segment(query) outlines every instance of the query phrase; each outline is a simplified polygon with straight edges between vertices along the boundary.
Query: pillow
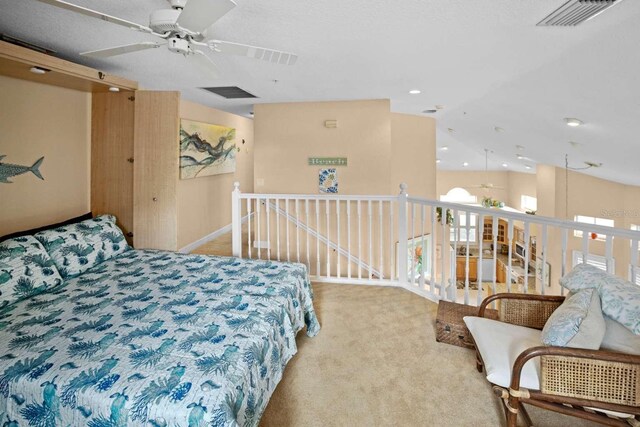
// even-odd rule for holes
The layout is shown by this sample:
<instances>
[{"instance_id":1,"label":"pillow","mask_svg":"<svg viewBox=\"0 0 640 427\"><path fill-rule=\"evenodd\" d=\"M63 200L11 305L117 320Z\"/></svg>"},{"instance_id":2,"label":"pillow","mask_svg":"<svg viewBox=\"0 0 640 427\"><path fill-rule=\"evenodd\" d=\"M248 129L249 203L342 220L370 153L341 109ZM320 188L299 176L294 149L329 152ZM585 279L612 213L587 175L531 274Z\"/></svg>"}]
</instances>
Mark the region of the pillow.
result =
<instances>
[{"instance_id":1,"label":"pillow","mask_svg":"<svg viewBox=\"0 0 640 427\"><path fill-rule=\"evenodd\" d=\"M600 297L596 289L584 289L566 298L562 305L554 311L545 324L542 333L542 342L546 345L590 349L600 349L606 328L600 305Z\"/></svg>"},{"instance_id":2,"label":"pillow","mask_svg":"<svg viewBox=\"0 0 640 427\"><path fill-rule=\"evenodd\" d=\"M50 255L63 278L76 276L93 267L126 251L129 247L122 232L115 224L115 217L111 215L104 215L74 224L36 233L35 238L39 240Z\"/></svg>"},{"instance_id":3,"label":"pillow","mask_svg":"<svg viewBox=\"0 0 640 427\"><path fill-rule=\"evenodd\" d=\"M32 236L25 236L6 240L0 243L0 308L41 293L62 283L62 279L53 261L39 242Z\"/></svg>"},{"instance_id":4,"label":"pillow","mask_svg":"<svg viewBox=\"0 0 640 427\"><path fill-rule=\"evenodd\" d=\"M583 289L596 288L600 294L602 305L602 312L623 325L636 334L640 334L640 287L630 282L607 273L606 272L588 264L579 264L569 273L560 280L560 285L572 291Z\"/></svg>"},{"instance_id":5,"label":"pillow","mask_svg":"<svg viewBox=\"0 0 640 427\"><path fill-rule=\"evenodd\" d=\"M621 324L605 315L604 318L606 327L606 331L601 345L601 349L622 352L627 354L640 355L640 336L636 335Z\"/></svg>"},{"instance_id":6,"label":"pillow","mask_svg":"<svg viewBox=\"0 0 640 427\"><path fill-rule=\"evenodd\" d=\"M85 220L93 218L92 212L89 212L77 217L72 218L64 221L52 224L47 225L40 227L16 232L6 235L0 237L0 242L10 239L27 235L33 235L41 231L52 229L71 224L79 222Z\"/></svg>"}]
</instances>

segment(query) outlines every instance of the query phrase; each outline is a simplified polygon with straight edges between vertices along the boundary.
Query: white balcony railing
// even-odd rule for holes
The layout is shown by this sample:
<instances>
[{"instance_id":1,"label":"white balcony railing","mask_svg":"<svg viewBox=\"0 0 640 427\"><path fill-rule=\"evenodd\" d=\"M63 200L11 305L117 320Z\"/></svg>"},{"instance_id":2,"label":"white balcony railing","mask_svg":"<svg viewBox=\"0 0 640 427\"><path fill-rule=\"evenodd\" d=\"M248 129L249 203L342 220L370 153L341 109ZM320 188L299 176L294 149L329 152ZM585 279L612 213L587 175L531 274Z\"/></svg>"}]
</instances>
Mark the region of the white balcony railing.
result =
<instances>
[{"instance_id":1,"label":"white balcony railing","mask_svg":"<svg viewBox=\"0 0 640 427\"><path fill-rule=\"evenodd\" d=\"M400 286L434 300L442 299L477 305L489 294L500 292L514 292L548 294L562 294L556 280L571 270L573 258L590 261L637 284L640 232L520 213L411 197L407 193L404 184L398 196L366 196L275 194L254 194L242 193L237 182L232 195L232 246L234 256L305 263L313 281L350 284ZM574 237L574 231L582 231L582 238ZM248 244L243 245L243 233Z\"/></svg>"}]
</instances>

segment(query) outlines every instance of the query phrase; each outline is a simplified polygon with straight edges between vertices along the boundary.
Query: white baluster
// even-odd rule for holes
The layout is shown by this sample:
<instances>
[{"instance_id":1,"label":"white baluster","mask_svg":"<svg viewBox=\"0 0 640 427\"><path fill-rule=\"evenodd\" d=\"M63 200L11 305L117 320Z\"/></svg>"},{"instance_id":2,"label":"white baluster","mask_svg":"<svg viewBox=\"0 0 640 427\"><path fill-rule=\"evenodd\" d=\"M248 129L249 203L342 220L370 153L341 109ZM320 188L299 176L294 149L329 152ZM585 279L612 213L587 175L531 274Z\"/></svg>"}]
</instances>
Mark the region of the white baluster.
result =
<instances>
[{"instance_id":1,"label":"white baluster","mask_svg":"<svg viewBox=\"0 0 640 427\"><path fill-rule=\"evenodd\" d=\"M611 274L614 274L613 257L613 236L611 235L607 235L606 238L605 248L606 266L606 271Z\"/></svg>"},{"instance_id":2,"label":"white baluster","mask_svg":"<svg viewBox=\"0 0 640 427\"><path fill-rule=\"evenodd\" d=\"M261 202L260 198L256 198L256 218L257 240L257 248L258 258L261 259L261 244L262 240L261 229L261 206L262 202Z\"/></svg>"},{"instance_id":3,"label":"white baluster","mask_svg":"<svg viewBox=\"0 0 640 427\"><path fill-rule=\"evenodd\" d=\"M300 263L300 222L299 205L299 201L296 197L294 204L295 202L296 222L296 248L297 262Z\"/></svg>"},{"instance_id":4,"label":"white baluster","mask_svg":"<svg viewBox=\"0 0 640 427\"><path fill-rule=\"evenodd\" d=\"M281 260L280 253L280 214L279 199L275 199L276 224L276 246L277 244L276 252L277 260L279 261Z\"/></svg>"},{"instance_id":5,"label":"white baluster","mask_svg":"<svg viewBox=\"0 0 640 427\"><path fill-rule=\"evenodd\" d=\"M361 220L362 216L361 209L361 202L359 198L357 201L357 207L358 229L358 266L357 264L358 270L358 279L362 279L362 266L361 262L362 258L362 238L361 234L362 234Z\"/></svg>"},{"instance_id":6,"label":"white baluster","mask_svg":"<svg viewBox=\"0 0 640 427\"><path fill-rule=\"evenodd\" d=\"M379 279L384 279L383 250L384 239L383 236L383 202L379 201L379 232Z\"/></svg>"},{"instance_id":7,"label":"white baluster","mask_svg":"<svg viewBox=\"0 0 640 427\"><path fill-rule=\"evenodd\" d=\"M476 228L478 236L477 236L479 244L479 255L477 263L477 273L476 271L477 279L477 305L480 305L484 297L483 292L484 283L482 277L483 279L483 254L484 232L484 214L479 214L477 219Z\"/></svg>"},{"instance_id":8,"label":"white baluster","mask_svg":"<svg viewBox=\"0 0 640 427\"><path fill-rule=\"evenodd\" d=\"M347 258L348 262L347 269L347 275L348 279L351 279L352 275L351 271L352 267L351 254L351 220L350 201L348 198L346 201L347 229Z\"/></svg>"},{"instance_id":9,"label":"white baluster","mask_svg":"<svg viewBox=\"0 0 640 427\"><path fill-rule=\"evenodd\" d=\"M457 209L453 211L453 222L452 226L454 233L454 240L453 238L454 245L453 254L452 267L453 265L451 276L452 276L454 285L452 291L452 301L456 302L457 298L457 281L458 283L457 274L457 248L459 236L459 224L458 211Z\"/></svg>"},{"instance_id":10,"label":"white baluster","mask_svg":"<svg viewBox=\"0 0 640 427\"><path fill-rule=\"evenodd\" d=\"M541 282L540 287L542 295L545 295L545 291L546 285L545 281L546 273L547 250L548 244L548 227L545 223L542 228L542 255L541 278ZM536 259L538 259L537 256L536 254Z\"/></svg>"},{"instance_id":11,"label":"white baluster","mask_svg":"<svg viewBox=\"0 0 640 427\"><path fill-rule=\"evenodd\" d=\"M270 216L271 204L269 198L266 198L265 203L266 218L267 232L267 259L271 260L271 250L270 229Z\"/></svg>"},{"instance_id":12,"label":"white baluster","mask_svg":"<svg viewBox=\"0 0 640 427\"><path fill-rule=\"evenodd\" d=\"M373 276L372 267L373 269L373 243L372 224L373 220L372 219L372 204L370 199L368 202L368 217L369 251L369 258L368 256L369 264L369 279L371 280Z\"/></svg>"},{"instance_id":13,"label":"white baluster","mask_svg":"<svg viewBox=\"0 0 640 427\"><path fill-rule=\"evenodd\" d=\"M409 253L411 253L410 260L410 282L413 287L415 284L415 243L412 242L415 236L415 205L413 202L409 202L410 210L411 232L411 237L412 243L410 247L410 251L408 250L404 255L405 257Z\"/></svg>"},{"instance_id":14,"label":"white baluster","mask_svg":"<svg viewBox=\"0 0 640 427\"><path fill-rule=\"evenodd\" d=\"M394 226L395 228L394 219L394 209L393 202L389 202L389 232L390 238L389 240L390 244L390 248L389 254L390 260L395 260L394 253L395 255L394 234ZM393 280L395 279L395 272L397 261L395 262L390 262L390 279Z\"/></svg>"},{"instance_id":15,"label":"white baluster","mask_svg":"<svg viewBox=\"0 0 640 427\"><path fill-rule=\"evenodd\" d=\"M470 244L469 240L470 224L470 212L465 210L465 216L466 220L465 224L466 232L466 245L465 268L465 285L464 296L465 304L469 306L469 276L470 272L469 265L469 258Z\"/></svg>"},{"instance_id":16,"label":"white baluster","mask_svg":"<svg viewBox=\"0 0 640 427\"><path fill-rule=\"evenodd\" d=\"M252 257L252 247L251 228L252 206L253 199L248 198L250 199L247 199L247 220L248 228L247 226L248 244L248 258L251 259Z\"/></svg>"},{"instance_id":17,"label":"white baluster","mask_svg":"<svg viewBox=\"0 0 640 427\"><path fill-rule=\"evenodd\" d=\"M435 296L436 287L437 283L437 271L436 266L437 262L436 255L436 234L435 236L437 215L436 207L435 205L431 207L431 237L430 242L431 258L431 273L430 290L431 294Z\"/></svg>"},{"instance_id":18,"label":"white baluster","mask_svg":"<svg viewBox=\"0 0 640 427\"><path fill-rule=\"evenodd\" d=\"M425 288L426 264L432 260L428 259L430 260L425 259L426 250L424 242L425 233L426 211L426 205L422 204L420 205L421 213L420 218L421 228L421 235L422 261L423 261L419 279L419 285L420 289L424 290Z\"/></svg>"},{"instance_id":19,"label":"white baluster","mask_svg":"<svg viewBox=\"0 0 640 427\"><path fill-rule=\"evenodd\" d=\"M285 199L285 228L286 246L286 250L287 262L291 262L290 257L290 234L289 225L290 221L289 204L289 198Z\"/></svg>"},{"instance_id":20,"label":"white baluster","mask_svg":"<svg viewBox=\"0 0 640 427\"><path fill-rule=\"evenodd\" d=\"M493 218L492 226L493 248L494 248L493 253L493 264L492 279L493 277L492 284L492 293L496 295L497 279L497 243L499 224L499 218L495 215L491 218ZM493 308L495 308L495 304L493 304Z\"/></svg>"},{"instance_id":21,"label":"white baluster","mask_svg":"<svg viewBox=\"0 0 640 427\"><path fill-rule=\"evenodd\" d=\"M445 251L446 243L445 239L446 231L447 220L449 209L442 207L442 216L441 220L442 230L441 261L441 285L439 294L441 299L447 300L447 296L446 293L447 289L445 279L445 266L446 268L445 259ZM434 238L435 240L435 233Z\"/></svg>"},{"instance_id":22,"label":"white baluster","mask_svg":"<svg viewBox=\"0 0 640 427\"><path fill-rule=\"evenodd\" d=\"M638 240L632 240L631 249L631 282L635 284L637 284L637 275L638 259L639 255L638 250Z\"/></svg>"},{"instance_id":23,"label":"white baluster","mask_svg":"<svg viewBox=\"0 0 640 427\"><path fill-rule=\"evenodd\" d=\"M514 227L513 220L510 219L508 223L508 239L509 243L508 250L508 267L506 279L506 284L507 292L509 293L511 292L512 270L513 243L514 231Z\"/></svg>"},{"instance_id":24,"label":"white baluster","mask_svg":"<svg viewBox=\"0 0 640 427\"><path fill-rule=\"evenodd\" d=\"M341 232L340 234L341 228L340 205L340 201L339 198L336 202L337 225L337 240L336 244L338 248L336 252L337 256L337 278L341 278L341 260L340 247L341 243L340 238Z\"/></svg>"},{"instance_id":25,"label":"white baluster","mask_svg":"<svg viewBox=\"0 0 640 427\"><path fill-rule=\"evenodd\" d=\"M528 293L528 277L529 265L530 253L529 255L530 247L530 223L525 221L524 226L525 250L525 254L524 277L524 294Z\"/></svg>"},{"instance_id":26,"label":"white baluster","mask_svg":"<svg viewBox=\"0 0 640 427\"><path fill-rule=\"evenodd\" d=\"M326 270L327 268L326 275L327 278L331 277L331 250L330 243L331 245L330 234L330 200L326 200L325 203L326 227Z\"/></svg>"},{"instance_id":27,"label":"white baluster","mask_svg":"<svg viewBox=\"0 0 640 427\"><path fill-rule=\"evenodd\" d=\"M561 265L561 277L563 277L567 274L568 270L567 261L567 253L568 239L569 229L563 228L561 236L561 258L562 256ZM564 295L564 287L561 287L561 295Z\"/></svg>"},{"instance_id":28,"label":"white baluster","mask_svg":"<svg viewBox=\"0 0 640 427\"><path fill-rule=\"evenodd\" d=\"M316 238L316 249L317 267L316 265L317 271L317 276L320 277L321 275L320 251L320 236L321 232L320 223L320 212L319 199L315 199L316 225L316 231L317 229Z\"/></svg>"},{"instance_id":29,"label":"white baluster","mask_svg":"<svg viewBox=\"0 0 640 427\"><path fill-rule=\"evenodd\" d=\"M309 228L310 224L309 219L309 199L305 199L305 224L307 225L306 240L305 238L306 248L306 261L307 267L310 272L310 237Z\"/></svg>"}]
</instances>

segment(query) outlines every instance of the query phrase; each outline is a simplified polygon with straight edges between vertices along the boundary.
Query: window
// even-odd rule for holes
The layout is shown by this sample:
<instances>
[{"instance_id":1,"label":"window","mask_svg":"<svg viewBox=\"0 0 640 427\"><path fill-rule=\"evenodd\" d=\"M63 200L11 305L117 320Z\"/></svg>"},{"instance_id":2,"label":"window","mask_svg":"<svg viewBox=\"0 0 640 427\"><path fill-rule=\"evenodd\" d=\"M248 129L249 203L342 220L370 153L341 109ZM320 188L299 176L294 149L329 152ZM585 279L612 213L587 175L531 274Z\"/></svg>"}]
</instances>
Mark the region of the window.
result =
<instances>
[{"instance_id":1,"label":"window","mask_svg":"<svg viewBox=\"0 0 640 427\"><path fill-rule=\"evenodd\" d=\"M538 198L525 195L521 195L521 209L525 211L537 211L537 199Z\"/></svg>"},{"instance_id":2,"label":"window","mask_svg":"<svg viewBox=\"0 0 640 427\"><path fill-rule=\"evenodd\" d=\"M474 244L477 240L477 230L478 214L469 214L469 225L468 236L467 233L467 216L465 212L458 212L458 217L455 222L455 226L450 227L450 242L454 241L466 243L468 241Z\"/></svg>"},{"instance_id":3,"label":"window","mask_svg":"<svg viewBox=\"0 0 640 427\"><path fill-rule=\"evenodd\" d=\"M602 270L607 271L607 266L606 257L592 254L587 254L587 259L586 263ZM583 263L583 253L580 251L573 251L572 257L573 261L572 266L574 267L579 264ZM614 273L615 271L615 259L611 259L611 272Z\"/></svg>"},{"instance_id":4,"label":"window","mask_svg":"<svg viewBox=\"0 0 640 427\"><path fill-rule=\"evenodd\" d=\"M584 223L597 225L602 226L614 227L614 220L612 219L601 218L586 216L577 215L574 217L574 221ZM574 236L581 238L583 237L583 232L580 230L574 230ZM606 236L598 234L596 240L604 241Z\"/></svg>"},{"instance_id":5,"label":"window","mask_svg":"<svg viewBox=\"0 0 640 427\"><path fill-rule=\"evenodd\" d=\"M449 191L446 195L440 195L440 201L450 202L450 203L473 204L477 204L477 197L472 195L466 190L459 187L455 187Z\"/></svg>"}]
</instances>

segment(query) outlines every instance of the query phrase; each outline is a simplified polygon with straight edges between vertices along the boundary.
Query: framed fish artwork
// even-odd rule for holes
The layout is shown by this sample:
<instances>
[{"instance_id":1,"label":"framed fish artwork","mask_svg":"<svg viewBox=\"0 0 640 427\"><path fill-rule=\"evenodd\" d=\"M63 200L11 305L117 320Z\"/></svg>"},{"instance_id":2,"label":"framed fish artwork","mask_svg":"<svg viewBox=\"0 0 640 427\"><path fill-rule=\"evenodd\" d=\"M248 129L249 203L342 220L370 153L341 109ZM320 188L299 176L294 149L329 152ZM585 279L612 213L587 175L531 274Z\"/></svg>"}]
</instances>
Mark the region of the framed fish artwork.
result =
<instances>
[{"instance_id":1,"label":"framed fish artwork","mask_svg":"<svg viewBox=\"0 0 640 427\"><path fill-rule=\"evenodd\" d=\"M183 119L181 119L180 128L180 179L187 179L236 172L236 155L239 150L235 142L236 134L236 129L227 127Z\"/></svg>"},{"instance_id":2,"label":"framed fish artwork","mask_svg":"<svg viewBox=\"0 0 640 427\"><path fill-rule=\"evenodd\" d=\"M14 164L2 162L6 155L0 155L0 183L10 184L14 182L9 179L23 174L31 173L43 181L44 179L40 171L40 167L44 160L44 156L35 161L31 166Z\"/></svg>"}]
</instances>

